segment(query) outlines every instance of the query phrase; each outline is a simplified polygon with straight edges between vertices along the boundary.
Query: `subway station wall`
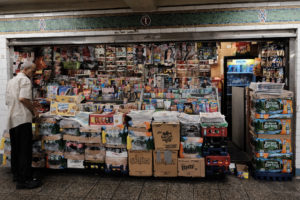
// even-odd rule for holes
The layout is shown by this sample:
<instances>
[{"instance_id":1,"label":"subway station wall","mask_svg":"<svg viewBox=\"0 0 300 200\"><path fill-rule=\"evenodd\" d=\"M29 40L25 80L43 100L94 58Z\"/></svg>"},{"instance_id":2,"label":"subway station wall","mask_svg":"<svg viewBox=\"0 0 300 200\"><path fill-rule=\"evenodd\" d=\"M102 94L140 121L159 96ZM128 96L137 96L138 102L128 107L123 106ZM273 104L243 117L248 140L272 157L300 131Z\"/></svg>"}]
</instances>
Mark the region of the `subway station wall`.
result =
<instances>
[{"instance_id":1,"label":"subway station wall","mask_svg":"<svg viewBox=\"0 0 300 200\"><path fill-rule=\"evenodd\" d=\"M227 9L199 10L166 12L148 13L150 14L140 13L131 14L127 13L117 14L99 14L73 15L36 17L10 18L4 18L0 19L0 34L22 33L43 32L79 31L92 31L122 29L143 29L160 28L183 27L198 27L217 26L248 25L294 23L300 23L300 6L292 6L288 7L273 7L251 8L235 8ZM146 15L150 18L141 18Z\"/></svg>"}]
</instances>

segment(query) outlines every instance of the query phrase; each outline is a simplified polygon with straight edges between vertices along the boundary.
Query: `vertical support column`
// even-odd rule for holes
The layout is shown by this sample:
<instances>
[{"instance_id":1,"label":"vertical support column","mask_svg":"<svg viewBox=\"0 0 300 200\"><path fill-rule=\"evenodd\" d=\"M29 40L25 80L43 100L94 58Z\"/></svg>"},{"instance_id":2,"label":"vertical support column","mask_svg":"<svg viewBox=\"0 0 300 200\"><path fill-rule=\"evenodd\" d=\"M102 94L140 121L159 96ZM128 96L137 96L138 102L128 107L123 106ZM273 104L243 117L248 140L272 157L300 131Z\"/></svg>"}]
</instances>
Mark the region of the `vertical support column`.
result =
<instances>
[{"instance_id":1,"label":"vertical support column","mask_svg":"<svg viewBox=\"0 0 300 200\"><path fill-rule=\"evenodd\" d=\"M5 97L6 87L7 83L10 78L10 66L9 49L7 45L7 39L4 37L0 37L0 137L2 137L2 135L5 129L6 129L7 117L7 108L5 104Z\"/></svg>"},{"instance_id":2,"label":"vertical support column","mask_svg":"<svg viewBox=\"0 0 300 200\"><path fill-rule=\"evenodd\" d=\"M297 37L295 40L295 69L290 71L290 77L290 78L294 79L295 83L294 82L295 90L295 104L296 102L295 109L295 117L296 115L295 121L296 119L295 136L294 140L295 142L295 150L294 148L295 154L295 161L296 173L295 171L296 176L300 177L300 79L299 81L300 75L300 58L299 54L300 46L300 37L299 28L300 28L298 25L297 33ZM293 70L296 73L292 74ZM292 86L294 84L290 82ZM295 77L291 77L291 76L293 76Z\"/></svg>"}]
</instances>

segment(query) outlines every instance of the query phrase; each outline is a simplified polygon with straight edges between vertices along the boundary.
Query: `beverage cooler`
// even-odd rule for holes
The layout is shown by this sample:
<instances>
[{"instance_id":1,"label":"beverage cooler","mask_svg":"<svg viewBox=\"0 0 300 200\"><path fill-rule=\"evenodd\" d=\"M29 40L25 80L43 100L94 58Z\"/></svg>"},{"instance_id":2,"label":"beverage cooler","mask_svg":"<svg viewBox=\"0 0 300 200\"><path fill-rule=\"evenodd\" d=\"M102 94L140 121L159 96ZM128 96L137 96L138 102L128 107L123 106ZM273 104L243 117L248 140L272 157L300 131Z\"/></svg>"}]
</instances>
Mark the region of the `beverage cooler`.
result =
<instances>
[{"instance_id":1,"label":"beverage cooler","mask_svg":"<svg viewBox=\"0 0 300 200\"><path fill-rule=\"evenodd\" d=\"M256 82L256 77L253 72L255 63L255 59L250 57L225 57L224 60L224 88L222 104L222 111L225 115L229 125L228 127L228 131L229 137L232 137L232 125L231 127L232 121L232 87L240 87L244 88L249 86L251 82ZM241 99L242 102L245 99Z\"/></svg>"}]
</instances>

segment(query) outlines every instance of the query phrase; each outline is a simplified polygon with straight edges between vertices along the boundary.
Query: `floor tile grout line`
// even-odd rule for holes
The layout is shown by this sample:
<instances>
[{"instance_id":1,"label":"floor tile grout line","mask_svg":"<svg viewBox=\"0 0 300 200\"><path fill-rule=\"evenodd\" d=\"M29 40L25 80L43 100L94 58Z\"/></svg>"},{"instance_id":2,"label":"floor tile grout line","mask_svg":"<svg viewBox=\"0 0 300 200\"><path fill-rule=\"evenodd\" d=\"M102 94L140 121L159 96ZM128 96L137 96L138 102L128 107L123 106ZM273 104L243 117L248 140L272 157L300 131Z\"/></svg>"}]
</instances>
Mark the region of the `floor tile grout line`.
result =
<instances>
[{"instance_id":1,"label":"floor tile grout line","mask_svg":"<svg viewBox=\"0 0 300 200\"><path fill-rule=\"evenodd\" d=\"M144 186L146 182L146 180L144 180L141 190L139 194L138 199L139 200L141 195L144 188Z\"/></svg>"},{"instance_id":2,"label":"floor tile grout line","mask_svg":"<svg viewBox=\"0 0 300 200\"><path fill-rule=\"evenodd\" d=\"M250 200L250 195L249 197L248 191L245 190L246 193L249 200Z\"/></svg>"},{"instance_id":3,"label":"floor tile grout line","mask_svg":"<svg viewBox=\"0 0 300 200\"><path fill-rule=\"evenodd\" d=\"M195 200L195 189L193 184L193 200Z\"/></svg>"},{"instance_id":4,"label":"floor tile grout line","mask_svg":"<svg viewBox=\"0 0 300 200\"><path fill-rule=\"evenodd\" d=\"M98 183L98 181L94 183L94 184L88 192L84 197L84 199L86 199L91 191L93 190Z\"/></svg>"},{"instance_id":5,"label":"floor tile grout line","mask_svg":"<svg viewBox=\"0 0 300 200\"><path fill-rule=\"evenodd\" d=\"M250 200L250 198L245 188L241 182L241 184L242 188L244 192L245 192L248 199L249 200Z\"/></svg>"},{"instance_id":6,"label":"floor tile grout line","mask_svg":"<svg viewBox=\"0 0 300 200\"><path fill-rule=\"evenodd\" d=\"M168 196L169 188L170 184L168 184L166 195L166 200L167 200Z\"/></svg>"},{"instance_id":7,"label":"floor tile grout line","mask_svg":"<svg viewBox=\"0 0 300 200\"><path fill-rule=\"evenodd\" d=\"M118 185L114 191L112 197L110 199L112 200L115 195L116 192L121 184L122 180L121 179Z\"/></svg>"},{"instance_id":8,"label":"floor tile grout line","mask_svg":"<svg viewBox=\"0 0 300 200\"><path fill-rule=\"evenodd\" d=\"M61 195L63 195L71 186L72 185L75 183L70 183L69 185Z\"/></svg>"},{"instance_id":9,"label":"floor tile grout line","mask_svg":"<svg viewBox=\"0 0 300 200\"><path fill-rule=\"evenodd\" d=\"M219 191L220 197L221 200L225 200L224 199L222 195L221 191L219 187L219 183L217 184L218 188L217 190Z\"/></svg>"}]
</instances>

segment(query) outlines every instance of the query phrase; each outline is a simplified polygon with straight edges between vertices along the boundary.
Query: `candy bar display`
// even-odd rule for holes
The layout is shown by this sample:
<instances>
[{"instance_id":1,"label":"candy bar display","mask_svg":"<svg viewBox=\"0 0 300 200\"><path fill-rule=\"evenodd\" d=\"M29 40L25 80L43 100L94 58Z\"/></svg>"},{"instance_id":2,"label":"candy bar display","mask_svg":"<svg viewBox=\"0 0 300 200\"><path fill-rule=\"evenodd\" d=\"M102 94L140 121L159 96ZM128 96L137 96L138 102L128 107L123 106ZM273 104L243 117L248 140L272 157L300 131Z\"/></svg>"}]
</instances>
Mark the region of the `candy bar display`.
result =
<instances>
[{"instance_id":1,"label":"candy bar display","mask_svg":"<svg viewBox=\"0 0 300 200\"><path fill-rule=\"evenodd\" d=\"M288 45L283 42L273 42L272 41L268 42L262 43L260 55L261 56L262 78L263 81L277 83L284 83L285 81L286 75L285 75L287 68L288 64L287 55L287 49L286 46Z\"/></svg>"},{"instance_id":2,"label":"candy bar display","mask_svg":"<svg viewBox=\"0 0 300 200\"><path fill-rule=\"evenodd\" d=\"M288 178L292 177L293 168L292 165L293 159L292 140L291 136L293 132L292 122L293 112L293 93L282 89L284 87L279 83L263 83L265 84L257 83L252 83L251 89L249 93L250 99L250 115L249 130L250 146L252 159L252 163L254 170L252 175L256 178L266 177L275 179L278 177Z\"/></svg>"}]
</instances>

